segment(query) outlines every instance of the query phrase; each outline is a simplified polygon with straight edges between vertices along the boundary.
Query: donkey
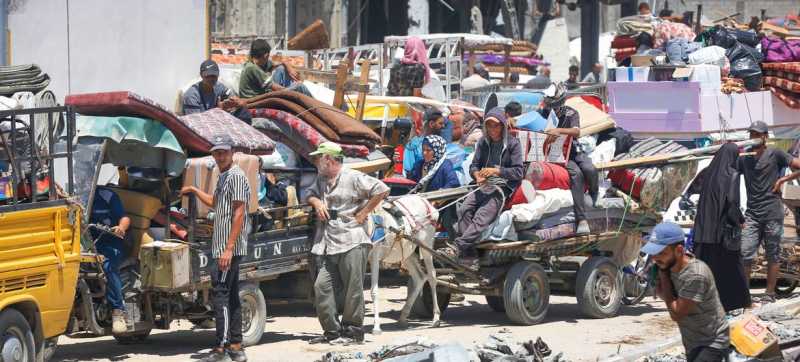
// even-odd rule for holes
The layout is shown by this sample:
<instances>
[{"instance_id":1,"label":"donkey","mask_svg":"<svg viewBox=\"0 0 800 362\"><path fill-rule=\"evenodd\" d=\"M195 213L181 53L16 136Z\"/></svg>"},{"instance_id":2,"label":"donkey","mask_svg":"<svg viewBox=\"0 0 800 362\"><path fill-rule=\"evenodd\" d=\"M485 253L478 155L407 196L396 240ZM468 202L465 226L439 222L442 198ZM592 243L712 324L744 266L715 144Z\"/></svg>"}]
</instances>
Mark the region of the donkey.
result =
<instances>
[{"instance_id":1,"label":"donkey","mask_svg":"<svg viewBox=\"0 0 800 362\"><path fill-rule=\"evenodd\" d=\"M374 322L373 334L380 334L378 282L379 271L381 262L392 264L400 263L409 273L414 282L414 288L408 291L407 298L399 320L401 326L407 326L407 318L411 311L413 304L420 295L427 280L432 291L433 303L433 327L438 327L440 323L440 313L436 293L437 279L432 254L423 248L419 248L419 256L415 252L418 246L414 242L433 248L438 211L429 201L419 195L407 195L393 201L385 203L374 214L376 221L376 230L381 226L385 232L385 237L377 241L374 245L370 255L371 275L371 296L373 304ZM425 264L424 270L420 262L420 257Z\"/></svg>"}]
</instances>

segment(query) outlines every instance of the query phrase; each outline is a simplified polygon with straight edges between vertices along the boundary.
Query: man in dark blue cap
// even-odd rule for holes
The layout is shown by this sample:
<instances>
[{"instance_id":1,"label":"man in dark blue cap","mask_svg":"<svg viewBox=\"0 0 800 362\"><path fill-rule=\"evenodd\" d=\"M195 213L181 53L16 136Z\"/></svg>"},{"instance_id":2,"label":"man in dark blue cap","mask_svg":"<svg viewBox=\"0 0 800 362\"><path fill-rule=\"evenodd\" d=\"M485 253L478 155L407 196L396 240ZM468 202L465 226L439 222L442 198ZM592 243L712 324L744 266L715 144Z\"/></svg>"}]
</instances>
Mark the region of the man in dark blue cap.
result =
<instances>
[{"instance_id":1,"label":"man in dark blue cap","mask_svg":"<svg viewBox=\"0 0 800 362\"><path fill-rule=\"evenodd\" d=\"M766 145L769 131L766 123L759 121L752 123L749 129L751 139L760 139L763 143L753 147L754 155L740 157L738 163L738 171L744 176L747 193L747 206L742 234L741 251L744 263L746 277L749 283L752 262L756 257L759 246L763 243L765 254L768 264L766 295L760 298L761 303L774 302L775 290L779 269L780 249L780 244L783 234L784 212L780 194L782 185L786 182L797 178L800 173L782 177L786 168L800 169L800 159L794 158L786 152Z\"/></svg>"},{"instance_id":2,"label":"man in dark blue cap","mask_svg":"<svg viewBox=\"0 0 800 362\"><path fill-rule=\"evenodd\" d=\"M247 108L246 101L235 96L233 92L218 80L220 72L219 67L213 60L205 60L200 67L200 75L202 80L189 88L183 95L182 101L183 105L182 113L185 115L202 112L215 108L221 108L229 112L238 118L249 124L251 121L251 116Z\"/></svg>"},{"instance_id":3,"label":"man in dark blue cap","mask_svg":"<svg viewBox=\"0 0 800 362\"><path fill-rule=\"evenodd\" d=\"M730 346L729 327L716 287L712 272L705 263L686 253L684 246L685 239L683 230L676 223L664 222L655 227L641 251L651 256L659 271L656 286L656 293L665 302L671 318L678 324L680 330L688 361L725 361Z\"/></svg>"},{"instance_id":4,"label":"man in dark blue cap","mask_svg":"<svg viewBox=\"0 0 800 362\"><path fill-rule=\"evenodd\" d=\"M242 311L239 296L239 267L242 259L247 253L247 239L251 229L249 218L247 214L249 208L250 186L247 178L242 170L233 161L232 139L225 134L214 137L211 152L220 173L213 196L193 186L186 186L181 191L182 195L194 194L204 204L211 207L215 210L212 244L212 261L209 267L212 289L212 303L214 307L217 343L208 355L200 361L207 362L246 362L247 358L242 345Z\"/></svg>"}]
</instances>

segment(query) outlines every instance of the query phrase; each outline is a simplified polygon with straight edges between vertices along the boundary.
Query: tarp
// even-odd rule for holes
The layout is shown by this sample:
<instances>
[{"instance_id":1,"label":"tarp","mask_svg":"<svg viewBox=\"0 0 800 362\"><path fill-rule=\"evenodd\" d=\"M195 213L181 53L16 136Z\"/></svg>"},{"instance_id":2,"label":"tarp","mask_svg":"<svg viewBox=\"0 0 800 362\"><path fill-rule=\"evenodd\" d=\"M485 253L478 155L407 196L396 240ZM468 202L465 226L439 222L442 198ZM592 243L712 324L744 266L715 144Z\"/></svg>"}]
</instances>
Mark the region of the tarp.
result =
<instances>
[{"instance_id":1,"label":"tarp","mask_svg":"<svg viewBox=\"0 0 800 362\"><path fill-rule=\"evenodd\" d=\"M120 166L165 169L170 176L177 176L181 174L185 165L186 157L175 135L161 123L153 120L142 118L128 117L78 116L76 120L76 134L79 140L83 138L96 138L109 140L106 153L105 162Z\"/></svg>"}]
</instances>

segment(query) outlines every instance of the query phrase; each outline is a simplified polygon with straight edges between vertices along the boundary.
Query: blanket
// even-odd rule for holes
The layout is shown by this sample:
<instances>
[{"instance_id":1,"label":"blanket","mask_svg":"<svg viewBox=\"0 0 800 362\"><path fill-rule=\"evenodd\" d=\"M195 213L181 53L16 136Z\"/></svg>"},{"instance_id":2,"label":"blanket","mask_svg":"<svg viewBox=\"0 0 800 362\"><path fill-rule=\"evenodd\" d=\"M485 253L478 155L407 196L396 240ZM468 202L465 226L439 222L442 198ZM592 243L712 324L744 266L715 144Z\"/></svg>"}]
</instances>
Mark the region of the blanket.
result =
<instances>
[{"instance_id":1,"label":"blanket","mask_svg":"<svg viewBox=\"0 0 800 362\"><path fill-rule=\"evenodd\" d=\"M298 105L301 108L291 107L294 109L301 109L303 110L294 114L322 132L325 136L331 139L338 138L333 135L329 135L321 130L323 124L327 126L329 129L334 130L340 141L351 143L371 143L372 146L381 142L381 138L371 129L364 124L357 121L344 112L315 99L294 91L286 90L285 91L271 92L261 96L249 99L250 108L275 108L273 107L265 107L263 101L267 101L271 99L281 99ZM313 114L316 118L306 118L308 114ZM286 102L280 102L280 104L289 107Z\"/></svg>"},{"instance_id":2,"label":"blanket","mask_svg":"<svg viewBox=\"0 0 800 362\"><path fill-rule=\"evenodd\" d=\"M243 122L229 113L219 108L215 108L204 112L196 113L179 117L179 119L201 137L207 140L213 140L215 136L222 135L228 135L233 143L234 150L244 152L250 154L270 154L274 149L274 142L268 137L251 126Z\"/></svg>"},{"instance_id":3,"label":"blanket","mask_svg":"<svg viewBox=\"0 0 800 362\"><path fill-rule=\"evenodd\" d=\"M329 140L301 119L283 111L272 109L258 109L253 112L254 116L253 125L255 128L280 142L298 146L295 150L305 154L315 151L319 144L329 141ZM370 151L366 146L345 144L339 143L346 156L355 157L366 157Z\"/></svg>"}]
</instances>

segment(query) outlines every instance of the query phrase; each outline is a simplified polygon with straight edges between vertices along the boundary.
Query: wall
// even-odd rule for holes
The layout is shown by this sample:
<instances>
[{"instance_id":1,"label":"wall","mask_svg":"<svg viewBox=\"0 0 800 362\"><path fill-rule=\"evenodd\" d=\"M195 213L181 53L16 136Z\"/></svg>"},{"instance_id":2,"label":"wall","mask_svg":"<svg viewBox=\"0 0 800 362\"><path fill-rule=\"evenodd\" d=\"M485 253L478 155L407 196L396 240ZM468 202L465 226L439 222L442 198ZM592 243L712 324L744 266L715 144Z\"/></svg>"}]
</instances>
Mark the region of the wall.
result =
<instances>
[{"instance_id":1,"label":"wall","mask_svg":"<svg viewBox=\"0 0 800 362\"><path fill-rule=\"evenodd\" d=\"M286 25L285 5L287 0L209 0L210 24L212 36L220 38L235 37L255 37L268 39L273 43L278 43L285 37Z\"/></svg>"},{"instance_id":2,"label":"wall","mask_svg":"<svg viewBox=\"0 0 800 362\"><path fill-rule=\"evenodd\" d=\"M11 36L10 49L11 64L37 63L52 79L49 89L55 92L60 103L68 93L78 93L123 90L133 91L172 108L179 88L197 76L200 62L206 58L206 0L161 1L157 0L124 1L119 0L15 0L9 6L8 25Z\"/></svg>"}]
</instances>

